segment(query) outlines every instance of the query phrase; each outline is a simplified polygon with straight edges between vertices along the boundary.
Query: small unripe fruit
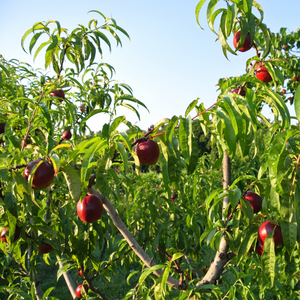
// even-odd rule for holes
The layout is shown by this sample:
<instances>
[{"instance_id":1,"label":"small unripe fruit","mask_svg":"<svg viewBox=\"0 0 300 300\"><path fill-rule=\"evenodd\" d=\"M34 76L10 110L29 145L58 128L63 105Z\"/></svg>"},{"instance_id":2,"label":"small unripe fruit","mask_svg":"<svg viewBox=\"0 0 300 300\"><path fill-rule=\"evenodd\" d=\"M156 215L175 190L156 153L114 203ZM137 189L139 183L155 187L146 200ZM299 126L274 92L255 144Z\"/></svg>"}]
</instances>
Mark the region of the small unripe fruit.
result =
<instances>
[{"instance_id":1,"label":"small unripe fruit","mask_svg":"<svg viewBox=\"0 0 300 300\"><path fill-rule=\"evenodd\" d=\"M83 277L83 273L84 273L82 269L80 267L77 271L77 273L79 277ZM89 272L89 268L88 267L85 271L87 274Z\"/></svg>"}]
</instances>

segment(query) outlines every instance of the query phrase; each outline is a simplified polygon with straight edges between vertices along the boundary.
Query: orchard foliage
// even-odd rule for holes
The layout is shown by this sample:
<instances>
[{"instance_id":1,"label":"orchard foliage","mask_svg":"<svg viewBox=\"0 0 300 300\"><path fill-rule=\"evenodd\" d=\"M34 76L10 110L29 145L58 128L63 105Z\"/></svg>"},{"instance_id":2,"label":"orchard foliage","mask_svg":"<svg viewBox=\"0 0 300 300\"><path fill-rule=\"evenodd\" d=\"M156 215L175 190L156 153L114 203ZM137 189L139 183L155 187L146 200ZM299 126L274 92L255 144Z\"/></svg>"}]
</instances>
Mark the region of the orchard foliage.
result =
<instances>
[{"instance_id":1,"label":"orchard foliage","mask_svg":"<svg viewBox=\"0 0 300 300\"><path fill-rule=\"evenodd\" d=\"M139 119L139 108L146 109L146 105L134 97L130 86L115 80L115 68L103 62L98 63L104 52L103 45L111 51L113 41L122 46L121 36L130 37L114 20L97 11L92 11L104 19L100 26L97 19L92 19L87 26L80 25L69 33L58 21L37 22L22 37L22 48L35 56L44 53L46 74L16 60L7 61L2 56L0 62L0 121L2 125L0 156L0 202L1 208L0 227L6 231L1 243L0 274L5 283L0 288L0 292L12 299L60 299L53 286L43 293L43 283L38 280L41 255L45 266L57 258L59 266L57 280L63 275L73 298L80 294L88 298L113 299L113 291L104 294L101 282L108 280L112 282L121 270L127 274L128 289L122 293L123 299L296 299L299 295L299 256L300 200L299 171L300 153L299 140L300 132L293 119L300 120L300 66L297 58L300 41L299 31L288 33L283 27L278 34L272 34L263 22L263 8L254 1L222 1L210 0L207 5L207 19L209 28L217 35L226 57L228 52L237 54L238 49L231 49L233 35L241 29L240 47L249 31L256 55L247 58L245 74L218 80L219 94L214 104L207 108L197 99L188 104L182 115L160 120L145 132L118 114L118 107L122 106L134 111ZM144 173L134 146L151 138L159 144L160 155L154 171ZM78 216L76 207L85 196L95 194L103 204L104 212L91 223L84 223ZM34 189L32 183L43 160L50 164L55 175L53 182L41 190ZM199 139L194 135L196 117L205 136L209 137L214 151L199 154ZM94 134L85 123L94 115L110 117L99 133ZM262 200L262 210L254 214L251 204L244 196L247 191L254 191ZM276 227L262 241L258 241L258 227L269 219ZM255 77L258 65L263 64L273 79L270 83L264 83ZM29 162L40 159L27 178L22 175ZM76 288L72 279L77 272L72 269L80 270L80 283L89 288ZM284 241L275 246L273 237L280 228ZM269 106L272 112L272 120L263 115L263 106ZM196 8L196 17L199 25L199 14L206 0L201 0ZM294 102L297 118L290 116L288 106ZM64 90L65 98L55 97L54 90ZM215 32L215 21L220 16L219 30ZM260 252L255 250L258 242L263 244ZM64 139L63 134L70 131L70 138ZM20 232L20 237L15 240L16 232ZM121 130L121 126L127 126L127 131Z\"/></svg>"}]
</instances>

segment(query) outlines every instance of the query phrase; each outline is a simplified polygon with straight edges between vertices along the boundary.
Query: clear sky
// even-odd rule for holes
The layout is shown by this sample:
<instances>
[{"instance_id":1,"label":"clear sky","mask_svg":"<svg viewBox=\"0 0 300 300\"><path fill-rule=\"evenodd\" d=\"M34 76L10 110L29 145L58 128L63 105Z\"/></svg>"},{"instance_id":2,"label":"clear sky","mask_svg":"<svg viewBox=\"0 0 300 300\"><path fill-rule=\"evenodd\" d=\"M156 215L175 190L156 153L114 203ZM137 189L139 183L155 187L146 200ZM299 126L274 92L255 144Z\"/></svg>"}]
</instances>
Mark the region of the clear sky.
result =
<instances>
[{"instance_id":1,"label":"clear sky","mask_svg":"<svg viewBox=\"0 0 300 300\"><path fill-rule=\"evenodd\" d=\"M224 57L219 41L215 42L216 37L207 26L205 13L206 5L200 15L201 26L206 30L201 30L196 23L195 10L198 0L181 1L177 0L153 0L149 1L135 0L53 0L46 2L34 0L27 1L21 0L6 1L1 0L0 36L1 42L0 53L7 59L15 58L30 63L36 68L43 67L43 58L42 54L33 65L33 57L23 51L20 45L22 35L36 22L51 19L58 20L62 27L72 30L79 24L87 26L88 21L93 18L99 18L97 14L87 12L94 9L100 11L106 16L115 18L118 24L130 34L131 41L123 38L123 47L113 47L110 54L105 47L103 61L113 65L116 70L115 80L129 84L133 89L134 96L146 104L150 111L149 114L144 108L140 109L141 119L140 123L135 115L127 110L120 110L118 114L125 114L130 121L145 129L154 124L162 118L183 115L189 103L198 97L206 108L216 101L216 85L219 78L224 77L237 76L244 73L246 60L255 54L253 50L234 56L229 54L230 62ZM293 31L300 26L299 14L300 8L300 0L272 0L256 0L264 9L265 14L264 23L276 33L281 27L286 27ZM96 131L101 129L106 119L98 116L88 122L92 129ZM291 107L291 114L294 115L294 111Z\"/></svg>"}]
</instances>

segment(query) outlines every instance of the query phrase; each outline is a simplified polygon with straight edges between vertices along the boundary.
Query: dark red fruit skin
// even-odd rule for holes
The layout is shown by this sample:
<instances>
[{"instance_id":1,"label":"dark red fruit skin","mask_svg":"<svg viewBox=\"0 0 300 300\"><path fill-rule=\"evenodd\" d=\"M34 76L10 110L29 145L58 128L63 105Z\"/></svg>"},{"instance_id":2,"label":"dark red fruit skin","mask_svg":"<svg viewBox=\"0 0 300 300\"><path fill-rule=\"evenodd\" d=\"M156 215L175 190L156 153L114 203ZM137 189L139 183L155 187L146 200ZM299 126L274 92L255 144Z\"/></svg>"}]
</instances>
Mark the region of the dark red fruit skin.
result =
<instances>
[{"instance_id":1,"label":"dark red fruit skin","mask_svg":"<svg viewBox=\"0 0 300 300\"><path fill-rule=\"evenodd\" d=\"M300 81L300 77L296 76L291 80L294 82L299 82ZM1 124L0 123L0 125L1 125Z\"/></svg>"},{"instance_id":2,"label":"dark red fruit skin","mask_svg":"<svg viewBox=\"0 0 300 300\"><path fill-rule=\"evenodd\" d=\"M53 248L50 244L43 242L41 243L43 244L39 244L39 248L38 249L39 253L44 254L46 254L52 251L53 249Z\"/></svg>"},{"instance_id":3,"label":"dark red fruit skin","mask_svg":"<svg viewBox=\"0 0 300 300\"><path fill-rule=\"evenodd\" d=\"M171 200L172 202L179 196L175 193L171 195Z\"/></svg>"},{"instance_id":4,"label":"dark red fruit skin","mask_svg":"<svg viewBox=\"0 0 300 300\"><path fill-rule=\"evenodd\" d=\"M103 205L101 200L98 196L94 195L90 195L85 197L84 197L82 201L80 200L78 201L77 206L77 212L79 217L83 222L87 223L91 223L101 218L103 211Z\"/></svg>"},{"instance_id":5,"label":"dark red fruit skin","mask_svg":"<svg viewBox=\"0 0 300 300\"><path fill-rule=\"evenodd\" d=\"M83 114L84 110L85 105L83 104L81 104L80 106L80 110ZM84 112L88 114L89 112L90 111L88 105L86 108L86 112Z\"/></svg>"},{"instance_id":6,"label":"dark red fruit skin","mask_svg":"<svg viewBox=\"0 0 300 300\"><path fill-rule=\"evenodd\" d=\"M82 298L82 294L81 291L82 285L79 285L76 289L75 294L76 292L76 296L79 298ZM87 285L83 285L84 288L87 294L88 291L88 286Z\"/></svg>"},{"instance_id":7,"label":"dark red fruit skin","mask_svg":"<svg viewBox=\"0 0 300 300\"><path fill-rule=\"evenodd\" d=\"M71 139L72 135L72 134L70 130L67 130L63 133L62 138L63 140L67 140Z\"/></svg>"},{"instance_id":8,"label":"dark red fruit skin","mask_svg":"<svg viewBox=\"0 0 300 300\"><path fill-rule=\"evenodd\" d=\"M257 241L255 249L255 251L260 257L262 255L263 251L263 244L261 244L261 243L258 239Z\"/></svg>"},{"instance_id":9,"label":"dark red fruit skin","mask_svg":"<svg viewBox=\"0 0 300 300\"><path fill-rule=\"evenodd\" d=\"M5 131L5 127L6 123L0 123L0 134L4 133Z\"/></svg>"},{"instance_id":10,"label":"dark red fruit skin","mask_svg":"<svg viewBox=\"0 0 300 300\"><path fill-rule=\"evenodd\" d=\"M256 73L256 78L265 83L271 82L272 80L272 78L270 74L265 67L261 66L255 71Z\"/></svg>"},{"instance_id":11,"label":"dark red fruit skin","mask_svg":"<svg viewBox=\"0 0 300 300\"><path fill-rule=\"evenodd\" d=\"M160 154L160 150L158 145L155 141L151 140L146 140L148 141L138 143L136 146L136 147L135 151L139 159L140 163L141 164L148 165L152 165L156 164L159 158Z\"/></svg>"},{"instance_id":12,"label":"dark red fruit skin","mask_svg":"<svg viewBox=\"0 0 300 300\"><path fill-rule=\"evenodd\" d=\"M249 201L253 209L254 214L255 213L258 213L262 208L262 200L260 196L254 192L250 191L248 191L244 194L244 198Z\"/></svg>"},{"instance_id":13,"label":"dark red fruit skin","mask_svg":"<svg viewBox=\"0 0 300 300\"><path fill-rule=\"evenodd\" d=\"M53 167L47 162L46 163L45 161L40 164L35 173L34 176L32 183L32 188L38 190L39 190L43 189L47 187L53 182L55 175ZM37 159L29 163L25 169L23 175L28 182L28 180L29 176L32 169L35 165L41 161L41 159Z\"/></svg>"},{"instance_id":14,"label":"dark red fruit skin","mask_svg":"<svg viewBox=\"0 0 300 300\"><path fill-rule=\"evenodd\" d=\"M262 246L269 232L273 231L274 227L275 228L273 238L275 246L275 247L279 245L282 241L283 240L281 228L278 226L272 223L269 220L260 225L258 232L258 243L259 241Z\"/></svg>"},{"instance_id":15,"label":"dark red fruit skin","mask_svg":"<svg viewBox=\"0 0 300 300\"><path fill-rule=\"evenodd\" d=\"M77 273L79 277L83 277L83 271L80 267L77 271ZM85 273L88 273L89 272L89 268L88 267L85 271Z\"/></svg>"},{"instance_id":16,"label":"dark red fruit skin","mask_svg":"<svg viewBox=\"0 0 300 300\"><path fill-rule=\"evenodd\" d=\"M230 93L239 94L239 88L235 89ZM243 88L240 93L241 96L245 96L246 94L246 92Z\"/></svg>"},{"instance_id":17,"label":"dark red fruit skin","mask_svg":"<svg viewBox=\"0 0 300 300\"><path fill-rule=\"evenodd\" d=\"M245 52L252 48L252 44L250 36L250 34L249 32L246 36L244 43L238 51ZM239 41L240 41L241 32L240 30L236 32L233 39L233 44L236 49L238 46Z\"/></svg>"},{"instance_id":18,"label":"dark red fruit skin","mask_svg":"<svg viewBox=\"0 0 300 300\"><path fill-rule=\"evenodd\" d=\"M8 243L6 236L7 230L6 226L1 232L1 240L6 243ZM14 233L14 238L13 242L15 242L19 239L20 235L20 228L18 227L16 227L15 234Z\"/></svg>"},{"instance_id":19,"label":"dark red fruit skin","mask_svg":"<svg viewBox=\"0 0 300 300\"><path fill-rule=\"evenodd\" d=\"M65 99L65 95L63 90L54 90L50 92L50 96L54 97L58 97L64 99ZM60 99L59 99L60 102L64 101Z\"/></svg>"}]
</instances>

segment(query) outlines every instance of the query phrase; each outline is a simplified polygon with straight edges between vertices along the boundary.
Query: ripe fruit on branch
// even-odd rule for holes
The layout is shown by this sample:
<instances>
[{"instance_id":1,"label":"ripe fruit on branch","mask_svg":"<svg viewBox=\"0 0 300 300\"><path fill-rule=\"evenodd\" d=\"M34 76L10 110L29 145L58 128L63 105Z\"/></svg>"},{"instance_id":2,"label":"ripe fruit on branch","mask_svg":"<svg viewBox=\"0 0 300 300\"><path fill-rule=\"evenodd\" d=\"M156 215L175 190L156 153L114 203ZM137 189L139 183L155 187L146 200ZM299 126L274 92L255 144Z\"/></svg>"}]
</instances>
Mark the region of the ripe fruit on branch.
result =
<instances>
[{"instance_id":1,"label":"ripe fruit on branch","mask_svg":"<svg viewBox=\"0 0 300 300\"><path fill-rule=\"evenodd\" d=\"M260 196L254 192L250 191L248 191L243 195L245 199L249 201L253 209L254 214L255 213L258 213L262 208L262 201Z\"/></svg>"},{"instance_id":2,"label":"ripe fruit on branch","mask_svg":"<svg viewBox=\"0 0 300 300\"><path fill-rule=\"evenodd\" d=\"M263 247L263 245L265 240L269 233L270 232L275 228L273 238L275 246L275 247L279 245L282 241L283 239L281 229L280 227L272 223L269 220L260 225L260 226L258 230L258 240Z\"/></svg>"},{"instance_id":3,"label":"ripe fruit on branch","mask_svg":"<svg viewBox=\"0 0 300 300\"><path fill-rule=\"evenodd\" d=\"M7 228L5 227L1 232L1 239L3 242L8 243L6 236L7 232ZM20 235L20 229L17 225L15 230L13 242L15 242L19 239Z\"/></svg>"},{"instance_id":4,"label":"ripe fruit on branch","mask_svg":"<svg viewBox=\"0 0 300 300\"><path fill-rule=\"evenodd\" d=\"M43 242L40 244L39 245L38 249L39 253L44 254L51 252L53 249L53 248L50 244Z\"/></svg>"},{"instance_id":5,"label":"ripe fruit on branch","mask_svg":"<svg viewBox=\"0 0 300 300\"><path fill-rule=\"evenodd\" d=\"M136 147L135 151L139 159L140 163L141 164L148 165L152 165L156 164L159 158L160 154L160 150L158 144L153 140L146 140L148 141L141 142L136 145Z\"/></svg>"},{"instance_id":6,"label":"ripe fruit on branch","mask_svg":"<svg viewBox=\"0 0 300 300\"><path fill-rule=\"evenodd\" d=\"M4 133L5 131L5 127L6 123L0 123L0 134Z\"/></svg>"},{"instance_id":7,"label":"ripe fruit on branch","mask_svg":"<svg viewBox=\"0 0 300 300\"><path fill-rule=\"evenodd\" d=\"M259 64L257 69L255 71L256 78L265 83L271 82L272 80L272 78L270 74L267 70L263 65Z\"/></svg>"},{"instance_id":8,"label":"ripe fruit on branch","mask_svg":"<svg viewBox=\"0 0 300 300\"><path fill-rule=\"evenodd\" d=\"M284 89L282 89L281 92L282 94L286 94L286 90Z\"/></svg>"},{"instance_id":9,"label":"ripe fruit on branch","mask_svg":"<svg viewBox=\"0 0 300 300\"><path fill-rule=\"evenodd\" d=\"M83 273L84 273L82 269L80 267L77 271L77 273L79 277L83 277ZM88 273L89 272L89 268L86 268L85 273Z\"/></svg>"},{"instance_id":10,"label":"ripe fruit on branch","mask_svg":"<svg viewBox=\"0 0 300 300\"><path fill-rule=\"evenodd\" d=\"M68 140L71 139L72 135L71 131L70 130L66 130L66 132L65 130L62 136L63 141L64 140Z\"/></svg>"},{"instance_id":11,"label":"ripe fruit on branch","mask_svg":"<svg viewBox=\"0 0 300 300\"><path fill-rule=\"evenodd\" d=\"M230 93L239 94L240 89L238 88L236 89L235 89ZM246 94L246 92L243 88L240 93L241 96L245 96Z\"/></svg>"},{"instance_id":12,"label":"ripe fruit on branch","mask_svg":"<svg viewBox=\"0 0 300 300\"><path fill-rule=\"evenodd\" d=\"M171 195L171 199L172 203L178 196L177 193L175 193Z\"/></svg>"},{"instance_id":13,"label":"ripe fruit on branch","mask_svg":"<svg viewBox=\"0 0 300 300\"><path fill-rule=\"evenodd\" d=\"M259 240L258 238L255 249L255 251L257 254L261 256L263 252L263 245Z\"/></svg>"},{"instance_id":14,"label":"ripe fruit on branch","mask_svg":"<svg viewBox=\"0 0 300 300\"><path fill-rule=\"evenodd\" d=\"M21 147L23 147L23 148L27 146L27 145L31 143L31 141L29 137L27 137L26 141L22 140L21 143Z\"/></svg>"},{"instance_id":15,"label":"ripe fruit on branch","mask_svg":"<svg viewBox=\"0 0 300 300\"><path fill-rule=\"evenodd\" d=\"M299 82L300 81L300 77L296 76L291 80L294 82ZM0 123L0 125L1 125L1 124Z\"/></svg>"},{"instance_id":16,"label":"ripe fruit on branch","mask_svg":"<svg viewBox=\"0 0 300 300\"><path fill-rule=\"evenodd\" d=\"M65 99L65 95L63 90L54 90L50 92L50 96L55 97L57 97L62 98L58 100L61 102L63 101L62 99Z\"/></svg>"},{"instance_id":17,"label":"ripe fruit on branch","mask_svg":"<svg viewBox=\"0 0 300 300\"><path fill-rule=\"evenodd\" d=\"M80 200L78 201L77 208L77 212L79 217L83 222L87 223L91 223L101 218L103 211L103 205L101 200L98 196L94 195L90 195L85 197L84 197L82 201Z\"/></svg>"},{"instance_id":18,"label":"ripe fruit on branch","mask_svg":"<svg viewBox=\"0 0 300 300\"><path fill-rule=\"evenodd\" d=\"M80 110L83 114L84 113L88 114L90 110L89 111L89 106L87 106L83 104L80 105Z\"/></svg>"},{"instance_id":19,"label":"ripe fruit on branch","mask_svg":"<svg viewBox=\"0 0 300 300\"><path fill-rule=\"evenodd\" d=\"M55 175L53 167L47 162L43 161L38 167L35 171L34 178L33 176L32 187L34 189L39 190L43 189L47 187L53 182ZM41 161L41 159L37 159L29 163L25 169L23 175L28 182L28 180L29 176L33 167Z\"/></svg>"},{"instance_id":20,"label":"ripe fruit on branch","mask_svg":"<svg viewBox=\"0 0 300 300\"><path fill-rule=\"evenodd\" d=\"M76 296L79 298L82 298L82 293L81 291L82 285L79 285L76 289L75 294L76 292ZM88 291L88 287L87 285L83 285L84 290L85 288L86 294Z\"/></svg>"},{"instance_id":21,"label":"ripe fruit on branch","mask_svg":"<svg viewBox=\"0 0 300 300\"><path fill-rule=\"evenodd\" d=\"M251 38L250 37L250 33L248 32L246 36L245 40L242 46L240 47L239 51L244 52L248 51L252 46ZM238 48L241 35L241 31L240 30L236 32L233 39L233 44L235 48Z\"/></svg>"}]
</instances>

